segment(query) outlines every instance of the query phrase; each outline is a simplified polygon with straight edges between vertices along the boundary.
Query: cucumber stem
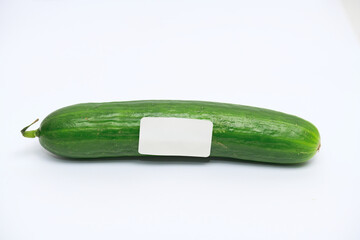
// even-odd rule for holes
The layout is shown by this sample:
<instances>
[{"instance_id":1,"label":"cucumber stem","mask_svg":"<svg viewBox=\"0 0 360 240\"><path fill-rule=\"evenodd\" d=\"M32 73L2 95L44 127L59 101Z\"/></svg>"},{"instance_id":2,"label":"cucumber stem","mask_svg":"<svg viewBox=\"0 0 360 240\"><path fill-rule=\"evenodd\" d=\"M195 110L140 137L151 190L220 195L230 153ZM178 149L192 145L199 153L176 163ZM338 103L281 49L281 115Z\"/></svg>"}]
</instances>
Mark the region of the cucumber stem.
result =
<instances>
[{"instance_id":1,"label":"cucumber stem","mask_svg":"<svg viewBox=\"0 0 360 240\"><path fill-rule=\"evenodd\" d=\"M31 138L35 138L37 135L37 130L27 131L26 130L31 126L36 123L39 119L37 119L29 125L25 127L21 130L21 132L24 137Z\"/></svg>"}]
</instances>

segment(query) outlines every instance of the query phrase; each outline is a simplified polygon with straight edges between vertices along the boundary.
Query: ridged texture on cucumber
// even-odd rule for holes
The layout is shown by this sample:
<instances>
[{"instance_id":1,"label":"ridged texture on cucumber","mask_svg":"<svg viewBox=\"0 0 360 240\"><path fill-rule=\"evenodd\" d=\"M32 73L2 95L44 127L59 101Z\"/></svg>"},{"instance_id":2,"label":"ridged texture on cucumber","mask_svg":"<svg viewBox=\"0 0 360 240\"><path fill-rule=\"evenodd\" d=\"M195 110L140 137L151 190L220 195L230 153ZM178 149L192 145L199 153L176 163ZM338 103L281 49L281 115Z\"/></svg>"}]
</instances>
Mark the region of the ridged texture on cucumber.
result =
<instances>
[{"instance_id":1,"label":"ridged texture on cucumber","mask_svg":"<svg viewBox=\"0 0 360 240\"><path fill-rule=\"evenodd\" d=\"M307 161L316 153L320 145L320 138L318 130L313 124L298 117L270 110L240 105L199 101L148 100L144 101L115 102L105 103L88 103L69 106L53 112L44 119L36 133L42 146L49 151L57 155L73 158L93 158L131 156L140 156L138 148L140 121L141 117L171 117L212 120L213 124L213 134L211 150L211 157L222 157L238 159L277 163L297 163Z\"/></svg>"}]
</instances>

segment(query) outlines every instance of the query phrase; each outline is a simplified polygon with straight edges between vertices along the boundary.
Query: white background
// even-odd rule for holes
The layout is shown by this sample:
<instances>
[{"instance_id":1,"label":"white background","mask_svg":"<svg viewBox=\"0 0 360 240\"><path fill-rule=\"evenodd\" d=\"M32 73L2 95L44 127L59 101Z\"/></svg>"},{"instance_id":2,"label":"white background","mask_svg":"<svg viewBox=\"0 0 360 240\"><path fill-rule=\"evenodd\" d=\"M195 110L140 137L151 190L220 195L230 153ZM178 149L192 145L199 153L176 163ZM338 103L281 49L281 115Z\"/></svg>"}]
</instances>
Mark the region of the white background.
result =
<instances>
[{"instance_id":1,"label":"white background","mask_svg":"<svg viewBox=\"0 0 360 240\"><path fill-rule=\"evenodd\" d=\"M0 27L1 135L0 168L0 240L129 239L360 239L360 159L359 154L360 142L359 115L360 91L360 35L356 1L318 0L292 1L196 1L10 1L0 0ZM227 162L217 161L192 163L186 162L148 162L137 160L82 162L61 160L43 150L37 139L26 139L21 136L20 129L37 118L43 119L51 112L61 107L82 102L123 101L137 99L182 99L227 102L269 108L300 116L314 123L321 133L322 150L307 164L299 166L283 166L245 162Z\"/></svg>"}]
</instances>

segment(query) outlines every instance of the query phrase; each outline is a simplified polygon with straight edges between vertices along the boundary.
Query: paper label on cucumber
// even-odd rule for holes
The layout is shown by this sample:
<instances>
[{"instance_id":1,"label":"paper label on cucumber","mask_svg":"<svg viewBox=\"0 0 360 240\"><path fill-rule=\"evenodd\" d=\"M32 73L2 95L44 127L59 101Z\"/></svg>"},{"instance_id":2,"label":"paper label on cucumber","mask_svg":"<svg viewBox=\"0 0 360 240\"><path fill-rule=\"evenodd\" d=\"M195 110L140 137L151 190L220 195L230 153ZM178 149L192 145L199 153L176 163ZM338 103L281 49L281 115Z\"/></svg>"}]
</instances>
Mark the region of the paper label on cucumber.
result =
<instances>
[{"instance_id":1,"label":"paper label on cucumber","mask_svg":"<svg viewBox=\"0 0 360 240\"><path fill-rule=\"evenodd\" d=\"M207 157L210 155L212 138L213 124L210 120L205 120L184 118L166 117L143 117L140 122L139 144L138 149L139 154L150 155L179 156L202 157Z\"/></svg>"}]
</instances>

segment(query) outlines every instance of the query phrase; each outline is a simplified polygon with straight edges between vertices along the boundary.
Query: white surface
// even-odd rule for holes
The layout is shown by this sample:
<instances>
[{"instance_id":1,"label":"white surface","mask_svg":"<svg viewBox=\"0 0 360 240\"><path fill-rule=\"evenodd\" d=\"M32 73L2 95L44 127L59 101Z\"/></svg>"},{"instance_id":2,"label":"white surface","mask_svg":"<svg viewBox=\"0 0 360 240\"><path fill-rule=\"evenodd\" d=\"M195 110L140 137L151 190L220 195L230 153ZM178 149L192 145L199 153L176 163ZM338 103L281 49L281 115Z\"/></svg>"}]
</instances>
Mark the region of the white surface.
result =
<instances>
[{"instance_id":1,"label":"white surface","mask_svg":"<svg viewBox=\"0 0 360 240\"><path fill-rule=\"evenodd\" d=\"M86 239L290 239L360 239L360 203L359 185L360 181L359 137L360 53L359 41L341 2L336 0L272 1L62 1L2 1L0 7L1 144L0 159L0 240L35 239L39 240ZM20 129L39 117L41 121L49 113L61 107L82 102L119 101L137 99L192 99L235 103L269 108L297 115L311 121L319 128L322 139L321 152L307 164L300 166L282 166L241 162L237 163L217 161L205 163L142 161L135 160L84 162L68 161L54 157L43 150L37 140L21 138Z\"/></svg>"},{"instance_id":2,"label":"white surface","mask_svg":"<svg viewBox=\"0 0 360 240\"><path fill-rule=\"evenodd\" d=\"M140 127L138 153L142 154L153 155L178 156L203 157L207 157L210 155L212 138L213 123L208 120L190 119L186 118L162 117L143 117L140 122Z\"/></svg>"}]
</instances>

